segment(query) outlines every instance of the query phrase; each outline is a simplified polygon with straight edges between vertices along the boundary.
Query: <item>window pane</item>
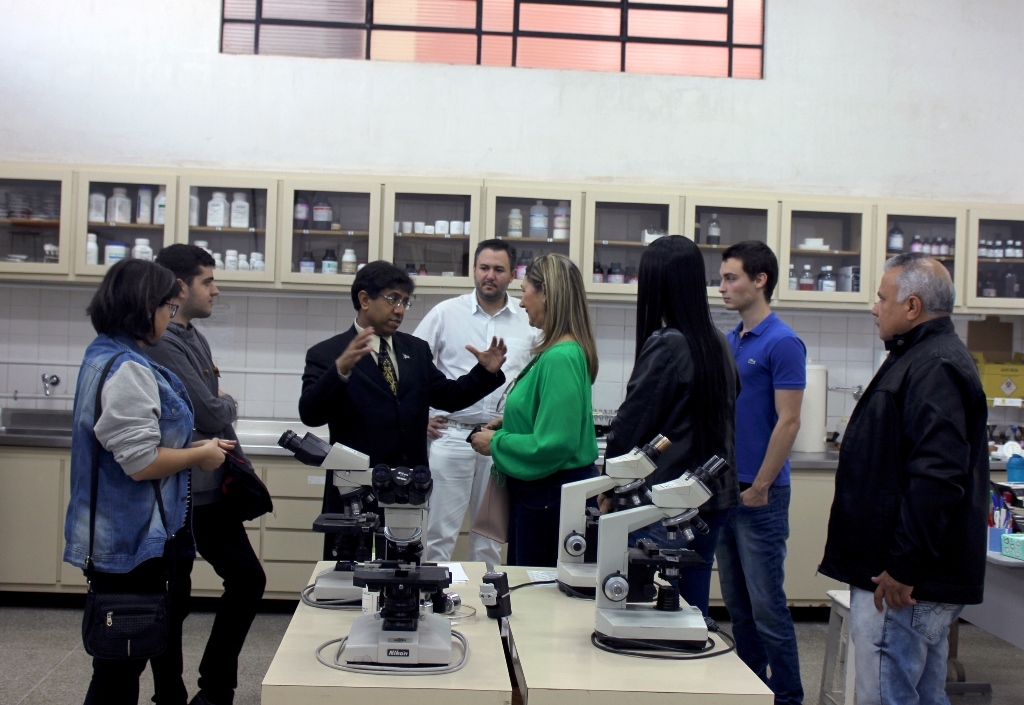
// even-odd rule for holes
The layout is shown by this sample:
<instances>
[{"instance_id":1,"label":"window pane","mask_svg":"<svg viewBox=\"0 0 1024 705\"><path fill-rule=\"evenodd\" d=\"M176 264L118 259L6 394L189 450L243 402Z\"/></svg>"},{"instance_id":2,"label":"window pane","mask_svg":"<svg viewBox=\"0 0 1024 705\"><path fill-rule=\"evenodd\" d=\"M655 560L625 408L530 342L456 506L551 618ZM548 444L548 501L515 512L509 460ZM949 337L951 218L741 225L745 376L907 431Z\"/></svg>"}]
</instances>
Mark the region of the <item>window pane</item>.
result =
<instances>
[{"instance_id":1,"label":"window pane","mask_svg":"<svg viewBox=\"0 0 1024 705\"><path fill-rule=\"evenodd\" d=\"M240 19L255 20L255 14L256 0L224 0L223 9L223 15L224 19Z\"/></svg>"},{"instance_id":2,"label":"window pane","mask_svg":"<svg viewBox=\"0 0 1024 705\"><path fill-rule=\"evenodd\" d=\"M626 72L723 77L728 76L728 49L723 47L675 46L631 43L627 45Z\"/></svg>"},{"instance_id":3,"label":"window pane","mask_svg":"<svg viewBox=\"0 0 1024 705\"><path fill-rule=\"evenodd\" d=\"M261 25L259 53L264 54L311 57L346 58L364 58L364 30L308 27Z\"/></svg>"},{"instance_id":4,"label":"window pane","mask_svg":"<svg viewBox=\"0 0 1024 705\"><path fill-rule=\"evenodd\" d=\"M361 23L365 21L365 0L262 0L262 18L285 19L330 22L356 22Z\"/></svg>"},{"instance_id":5,"label":"window pane","mask_svg":"<svg viewBox=\"0 0 1024 705\"><path fill-rule=\"evenodd\" d=\"M621 43L600 41L533 38L526 37L518 39L516 65L520 67L535 68L559 68L585 70L619 71L621 63Z\"/></svg>"},{"instance_id":6,"label":"window pane","mask_svg":"<svg viewBox=\"0 0 1024 705\"><path fill-rule=\"evenodd\" d=\"M225 22L223 26L222 35L222 52L229 54L254 54L254 24L233 23Z\"/></svg>"},{"instance_id":7,"label":"window pane","mask_svg":"<svg viewBox=\"0 0 1024 705\"><path fill-rule=\"evenodd\" d=\"M734 0L733 31L733 42L739 44L748 44L761 45L763 41L763 0Z\"/></svg>"},{"instance_id":8,"label":"window pane","mask_svg":"<svg viewBox=\"0 0 1024 705\"><path fill-rule=\"evenodd\" d=\"M487 31L492 31L511 32L513 29L513 21L514 9L513 0L483 0L482 28Z\"/></svg>"},{"instance_id":9,"label":"window pane","mask_svg":"<svg viewBox=\"0 0 1024 705\"><path fill-rule=\"evenodd\" d=\"M728 38L727 33L727 16L723 14L714 14L643 10L631 10L628 15L630 36L716 41L726 42Z\"/></svg>"},{"instance_id":10,"label":"window pane","mask_svg":"<svg viewBox=\"0 0 1024 705\"><path fill-rule=\"evenodd\" d=\"M620 12L618 8L601 8L521 4L520 13L519 30L547 32L612 36L619 36L621 31Z\"/></svg>"},{"instance_id":11,"label":"window pane","mask_svg":"<svg viewBox=\"0 0 1024 705\"><path fill-rule=\"evenodd\" d=\"M733 50L733 77L738 78L749 78L758 79L762 78L762 50L758 49L737 48Z\"/></svg>"},{"instance_id":12,"label":"window pane","mask_svg":"<svg viewBox=\"0 0 1024 705\"><path fill-rule=\"evenodd\" d=\"M488 36L482 37L481 56L481 64L491 66L511 66L512 58L512 37Z\"/></svg>"},{"instance_id":13,"label":"window pane","mask_svg":"<svg viewBox=\"0 0 1024 705\"><path fill-rule=\"evenodd\" d=\"M375 0L373 7L373 20L375 24L409 26L446 27L453 28L476 28L476 0Z\"/></svg>"},{"instance_id":14,"label":"window pane","mask_svg":"<svg viewBox=\"0 0 1024 705\"><path fill-rule=\"evenodd\" d=\"M452 34L429 32L373 31L371 43L371 59L382 60L461 64L476 64L476 36L467 34Z\"/></svg>"}]
</instances>

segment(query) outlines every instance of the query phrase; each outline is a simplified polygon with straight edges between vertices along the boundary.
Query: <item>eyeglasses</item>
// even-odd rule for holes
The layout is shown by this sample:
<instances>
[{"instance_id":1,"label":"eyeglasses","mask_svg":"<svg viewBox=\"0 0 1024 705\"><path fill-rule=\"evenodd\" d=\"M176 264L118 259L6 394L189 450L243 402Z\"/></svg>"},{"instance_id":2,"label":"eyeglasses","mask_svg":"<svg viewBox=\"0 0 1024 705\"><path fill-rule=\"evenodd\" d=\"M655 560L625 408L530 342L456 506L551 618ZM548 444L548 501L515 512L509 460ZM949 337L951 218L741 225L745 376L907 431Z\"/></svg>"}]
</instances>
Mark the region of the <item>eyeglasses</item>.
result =
<instances>
[{"instance_id":1,"label":"eyeglasses","mask_svg":"<svg viewBox=\"0 0 1024 705\"><path fill-rule=\"evenodd\" d=\"M518 381L519 377L517 376L505 389L502 395L497 403L495 413L500 414L502 413L507 399L511 391Z\"/></svg>"},{"instance_id":2,"label":"eyeglasses","mask_svg":"<svg viewBox=\"0 0 1024 705\"><path fill-rule=\"evenodd\" d=\"M164 304L169 308L170 316L172 318L174 318L179 309L179 304L171 303Z\"/></svg>"},{"instance_id":3,"label":"eyeglasses","mask_svg":"<svg viewBox=\"0 0 1024 705\"><path fill-rule=\"evenodd\" d=\"M393 308L400 306L404 308L405 311L409 311L412 306L412 302L409 298L401 299L395 295L383 295L379 297L383 299Z\"/></svg>"}]
</instances>

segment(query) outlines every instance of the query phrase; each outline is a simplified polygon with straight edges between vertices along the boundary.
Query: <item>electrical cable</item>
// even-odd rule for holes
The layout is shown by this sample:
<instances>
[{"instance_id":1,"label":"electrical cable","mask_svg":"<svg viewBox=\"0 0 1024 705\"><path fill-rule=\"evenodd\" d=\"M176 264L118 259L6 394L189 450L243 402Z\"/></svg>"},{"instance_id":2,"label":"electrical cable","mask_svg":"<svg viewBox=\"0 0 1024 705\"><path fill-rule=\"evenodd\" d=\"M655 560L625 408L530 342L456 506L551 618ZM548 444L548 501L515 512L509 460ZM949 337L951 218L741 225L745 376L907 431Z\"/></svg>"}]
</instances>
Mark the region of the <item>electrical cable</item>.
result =
<instances>
[{"instance_id":1,"label":"electrical cable","mask_svg":"<svg viewBox=\"0 0 1024 705\"><path fill-rule=\"evenodd\" d=\"M467 605L463 604L455 613L447 613L440 616L443 616L454 622L455 620L463 618L469 618L475 616L477 612L476 608L471 605ZM472 611L468 612L465 612L467 609Z\"/></svg>"},{"instance_id":2,"label":"electrical cable","mask_svg":"<svg viewBox=\"0 0 1024 705\"><path fill-rule=\"evenodd\" d=\"M537 581L524 583L517 585L509 587L509 593L520 588L531 586L553 584L557 582L556 580L546 580L542 581Z\"/></svg>"},{"instance_id":3,"label":"electrical cable","mask_svg":"<svg viewBox=\"0 0 1024 705\"><path fill-rule=\"evenodd\" d=\"M665 660L695 660L715 657L732 652L736 647L734 638L715 624L710 630L721 635L724 641L728 644L728 648L715 651L716 642L709 636L705 645L699 649L692 650L668 646L661 644L639 640L623 639L613 639L617 643L634 645L638 648L648 649L651 651L639 651L617 647L607 643L608 638L593 632L591 636L592 644L599 649L614 654L638 658Z\"/></svg>"},{"instance_id":4,"label":"electrical cable","mask_svg":"<svg viewBox=\"0 0 1024 705\"><path fill-rule=\"evenodd\" d=\"M316 584L306 586L301 592L300 596L302 603L315 608L322 609L347 610L357 609L361 608L361 600L314 600L310 596Z\"/></svg>"},{"instance_id":5,"label":"electrical cable","mask_svg":"<svg viewBox=\"0 0 1024 705\"><path fill-rule=\"evenodd\" d=\"M565 583L558 583L559 589L568 596L581 599L592 601L596 599L596 594L589 594L575 589L571 586Z\"/></svg>"},{"instance_id":6,"label":"electrical cable","mask_svg":"<svg viewBox=\"0 0 1024 705\"><path fill-rule=\"evenodd\" d=\"M341 662L341 657L348 639L347 636L325 642L316 648L316 656L318 661L324 665L336 670L355 673L367 674L408 675L436 675L452 673L461 669L467 663L469 652L469 642L463 634L455 630L451 630L452 638L460 643L462 648L462 657L457 663L445 666L410 666L378 664L349 664ZM327 661L322 655L322 651L333 644L338 644L338 648L334 656L333 662Z\"/></svg>"}]
</instances>

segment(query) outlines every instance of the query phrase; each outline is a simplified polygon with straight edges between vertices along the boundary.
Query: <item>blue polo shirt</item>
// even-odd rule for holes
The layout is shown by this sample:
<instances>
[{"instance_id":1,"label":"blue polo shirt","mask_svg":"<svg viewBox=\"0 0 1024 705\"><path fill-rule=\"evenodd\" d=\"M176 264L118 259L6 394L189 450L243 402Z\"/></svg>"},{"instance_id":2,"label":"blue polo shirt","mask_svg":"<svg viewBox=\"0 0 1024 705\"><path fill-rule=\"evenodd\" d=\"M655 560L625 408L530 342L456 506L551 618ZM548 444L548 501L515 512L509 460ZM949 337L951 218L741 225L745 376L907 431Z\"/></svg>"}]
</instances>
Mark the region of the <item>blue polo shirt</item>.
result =
<instances>
[{"instance_id":1,"label":"blue polo shirt","mask_svg":"<svg viewBox=\"0 0 1024 705\"><path fill-rule=\"evenodd\" d=\"M742 386L736 405L736 437L735 450L738 476L740 483L752 483L757 476L778 418L773 393L778 389L804 389L806 385L806 347L792 329L772 313L752 330L741 336L742 322L727 335L735 357ZM790 464L788 458L772 486L790 486Z\"/></svg>"}]
</instances>

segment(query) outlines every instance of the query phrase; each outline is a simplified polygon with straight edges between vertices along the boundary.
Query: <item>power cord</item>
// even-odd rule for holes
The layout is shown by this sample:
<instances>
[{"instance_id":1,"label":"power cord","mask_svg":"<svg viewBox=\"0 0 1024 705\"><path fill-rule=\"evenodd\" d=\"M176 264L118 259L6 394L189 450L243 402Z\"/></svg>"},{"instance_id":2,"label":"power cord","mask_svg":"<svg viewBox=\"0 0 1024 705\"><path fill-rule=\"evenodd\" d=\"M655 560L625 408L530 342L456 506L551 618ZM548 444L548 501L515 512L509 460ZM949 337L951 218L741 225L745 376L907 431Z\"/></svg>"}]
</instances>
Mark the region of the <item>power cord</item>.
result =
<instances>
[{"instance_id":1,"label":"power cord","mask_svg":"<svg viewBox=\"0 0 1024 705\"><path fill-rule=\"evenodd\" d=\"M596 599L595 594L590 594L577 590L568 584L559 582L558 586L561 591L568 596L581 599L592 601Z\"/></svg>"},{"instance_id":2,"label":"power cord","mask_svg":"<svg viewBox=\"0 0 1024 705\"><path fill-rule=\"evenodd\" d=\"M468 661L469 647L466 637L461 633L455 630L451 630L452 638L460 643L462 648L462 657L457 663L445 666L408 666L376 664L346 664L340 660L348 639L347 636L325 642L316 648L316 654L317 660L324 665L336 670L354 673L369 674L407 675L411 676L422 675L436 675L452 673L461 669ZM338 648L334 656L333 662L327 661L322 655L322 651L333 644L338 644Z\"/></svg>"},{"instance_id":3,"label":"power cord","mask_svg":"<svg viewBox=\"0 0 1024 705\"><path fill-rule=\"evenodd\" d=\"M301 602L312 607L322 609L344 610L361 609L361 600L315 600L310 597L316 584L306 586L300 593Z\"/></svg>"},{"instance_id":4,"label":"power cord","mask_svg":"<svg viewBox=\"0 0 1024 705\"><path fill-rule=\"evenodd\" d=\"M558 581L554 580L545 580L543 581L537 581L524 583L517 585L509 587L509 592L525 587L540 585L554 584Z\"/></svg>"},{"instance_id":5,"label":"power cord","mask_svg":"<svg viewBox=\"0 0 1024 705\"><path fill-rule=\"evenodd\" d=\"M720 656L732 652L736 647L734 638L722 629L709 616L705 618L709 631L720 634L729 647L715 652L716 642L709 636L705 645L697 649L688 649L668 646L654 642L626 639L613 639L600 635L596 631L592 633L591 638L592 644L600 650L619 655L641 658L664 660L696 660ZM641 651L626 648L620 648L617 644L631 645L638 649L646 649Z\"/></svg>"}]
</instances>

